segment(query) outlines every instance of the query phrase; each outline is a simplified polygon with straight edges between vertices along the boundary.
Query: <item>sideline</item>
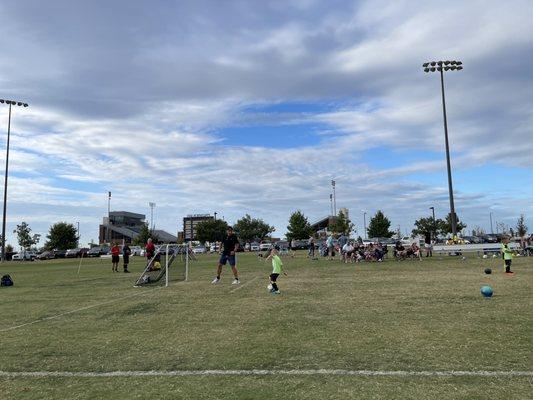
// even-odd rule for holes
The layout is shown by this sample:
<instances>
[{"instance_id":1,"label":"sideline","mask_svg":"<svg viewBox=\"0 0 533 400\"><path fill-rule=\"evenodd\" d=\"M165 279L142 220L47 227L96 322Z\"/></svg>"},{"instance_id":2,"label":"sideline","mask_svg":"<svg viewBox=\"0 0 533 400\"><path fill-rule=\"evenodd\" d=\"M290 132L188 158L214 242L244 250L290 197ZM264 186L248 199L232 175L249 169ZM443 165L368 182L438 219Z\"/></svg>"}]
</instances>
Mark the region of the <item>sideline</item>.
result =
<instances>
[{"instance_id":1,"label":"sideline","mask_svg":"<svg viewBox=\"0 0 533 400\"><path fill-rule=\"evenodd\" d=\"M295 376L324 375L337 376L390 377L526 377L533 376L533 371L485 371L481 370L465 371L412 371L348 370L330 369L292 370L218 370L196 370L142 371L79 372L61 371L22 371L16 372L0 371L0 377L13 378L34 378L63 377L68 378L72 377L87 378L118 377L153 377L210 376L254 376L277 375Z\"/></svg>"}]
</instances>

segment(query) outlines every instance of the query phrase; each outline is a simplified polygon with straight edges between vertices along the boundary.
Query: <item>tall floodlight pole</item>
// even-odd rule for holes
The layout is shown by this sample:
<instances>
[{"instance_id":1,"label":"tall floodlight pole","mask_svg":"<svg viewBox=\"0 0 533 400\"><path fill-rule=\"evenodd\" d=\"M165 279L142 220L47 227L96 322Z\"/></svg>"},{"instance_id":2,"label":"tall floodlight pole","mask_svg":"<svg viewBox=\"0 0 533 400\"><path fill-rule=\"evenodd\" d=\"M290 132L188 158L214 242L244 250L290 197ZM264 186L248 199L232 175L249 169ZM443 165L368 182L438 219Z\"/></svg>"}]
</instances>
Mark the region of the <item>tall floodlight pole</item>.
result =
<instances>
[{"instance_id":1,"label":"tall floodlight pole","mask_svg":"<svg viewBox=\"0 0 533 400\"><path fill-rule=\"evenodd\" d=\"M111 224L110 217L110 207L111 195L112 197L111 191L108 191L108 218L107 235L107 243L110 243L110 228Z\"/></svg>"},{"instance_id":2,"label":"tall floodlight pole","mask_svg":"<svg viewBox=\"0 0 533 400\"><path fill-rule=\"evenodd\" d=\"M335 214L334 215L333 202L333 194L330 194L330 199L331 211L331 215L334 216Z\"/></svg>"},{"instance_id":3,"label":"tall floodlight pole","mask_svg":"<svg viewBox=\"0 0 533 400\"><path fill-rule=\"evenodd\" d=\"M428 208L432 210L432 239L435 240L436 238L436 224L435 213L435 209L432 205L432 207Z\"/></svg>"},{"instance_id":4,"label":"tall floodlight pole","mask_svg":"<svg viewBox=\"0 0 533 400\"><path fill-rule=\"evenodd\" d=\"M155 226L154 225L153 215L155 206L156 206L156 203L152 202L149 202L149 204L151 211L151 218L150 220L151 224L150 231L153 232Z\"/></svg>"},{"instance_id":5,"label":"tall floodlight pole","mask_svg":"<svg viewBox=\"0 0 533 400\"><path fill-rule=\"evenodd\" d=\"M80 244L80 224L81 223L77 222L77 247L81 247L79 246Z\"/></svg>"},{"instance_id":6,"label":"tall floodlight pole","mask_svg":"<svg viewBox=\"0 0 533 400\"><path fill-rule=\"evenodd\" d=\"M457 236L457 224L454 203L451 169L449 144L448 135L447 119L445 102L444 81L444 71L459 71L463 69L461 61L434 61L430 62L427 62L423 64L424 71L427 73L436 71L440 72L441 82L441 88L444 122L445 140L446 154L448 181L450 208L450 216L452 231L452 237Z\"/></svg>"},{"instance_id":7,"label":"tall floodlight pole","mask_svg":"<svg viewBox=\"0 0 533 400\"><path fill-rule=\"evenodd\" d=\"M366 213L367 215L366 211L362 210L363 214L364 224L364 238L367 239L367 235L366 218Z\"/></svg>"},{"instance_id":8,"label":"tall floodlight pole","mask_svg":"<svg viewBox=\"0 0 533 400\"><path fill-rule=\"evenodd\" d=\"M6 149L5 176L4 183L3 210L2 230L1 247L1 262L5 262L5 251L6 229L7 202L8 175L10 136L11 115L12 111L12 106L17 106L28 107L27 103L12 100L0 99L0 104L6 104L9 106L8 117L7 140Z\"/></svg>"},{"instance_id":9,"label":"tall floodlight pole","mask_svg":"<svg viewBox=\"0 0 533 400\"><path fill-rule=\"evenodd\" d=\"M335 188L336 184L335 180L333 180L331 181L333 193L333 215L337 216L336 201L336 192Z\"/></svg>"},{"instance_id":10,"label":"tall floodlight pole","mask_svg":"<svg viewBox=\"0 0 533 400\"><path fill-rule=\"evenodd\" d=\"M492 212L489 213L490 222L491 234L494 234L493 227L492 216Z\"/></svg>"}]
</instances>

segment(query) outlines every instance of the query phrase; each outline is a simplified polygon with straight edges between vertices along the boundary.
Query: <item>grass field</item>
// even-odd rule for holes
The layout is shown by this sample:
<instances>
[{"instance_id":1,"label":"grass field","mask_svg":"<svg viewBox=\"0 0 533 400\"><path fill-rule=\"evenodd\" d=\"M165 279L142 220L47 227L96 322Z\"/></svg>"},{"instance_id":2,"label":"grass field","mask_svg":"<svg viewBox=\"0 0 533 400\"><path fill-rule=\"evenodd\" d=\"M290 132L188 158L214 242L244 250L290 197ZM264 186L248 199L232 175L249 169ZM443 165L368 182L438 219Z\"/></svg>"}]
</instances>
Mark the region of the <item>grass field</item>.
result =
<instances>
[{"instance_id":1,"label":"grass field","mask_svg":"<svg viewBox=\"0 0 533 400\"><path fill-rule=\"evenodd\" d=\"M266 289L270 267L251 254L238 255L242 284L237 290L231 284L231 272L226 269L220 286L210 285L216 263L215 255L202 256L191 265L190 282L173 282L169 288L132 288L144 261L135 257L131 274L112 273L109 259L84 260L79 278L77 260L5 264L0 267L0 276L8 272L16 282L13 288L0 288L1 316L0 399L60 399L187 399L337 399L429 399L532 399L533 375L519 376L354 375L326 374L147 376L92 376L85 374L124 371L178 371L233 370L300 371L321 369L351 371L499 371L533 371L532 258L519 258L514 261L515 277L504 276L500 259L460 259L449 257L418 261L353 264L307 260L302 253L285 261L289 276L280 278L281 295L270 295ZM62 372L59 376L8 376L9 372ZM479 294L480 287L488 282L494 289L494 298L486 299ZM482 274L485 267L494 269L493 275ZM81 374L67 377L66 372Z\"/></svg>"}]
</instances>

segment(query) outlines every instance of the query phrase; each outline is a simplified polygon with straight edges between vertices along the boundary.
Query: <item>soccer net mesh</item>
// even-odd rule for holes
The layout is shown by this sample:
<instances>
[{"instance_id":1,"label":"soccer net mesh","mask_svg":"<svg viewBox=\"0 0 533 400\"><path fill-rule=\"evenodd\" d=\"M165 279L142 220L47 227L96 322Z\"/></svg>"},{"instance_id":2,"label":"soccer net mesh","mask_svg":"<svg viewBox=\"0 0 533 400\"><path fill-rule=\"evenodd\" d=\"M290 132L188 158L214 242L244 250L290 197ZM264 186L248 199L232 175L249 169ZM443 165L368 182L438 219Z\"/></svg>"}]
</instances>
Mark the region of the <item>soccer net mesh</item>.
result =
<instances>
[{"instance_id":1,"label":"soccer net mesh","mask_svg":"<svg viewBox=\"0 0 533 400\"><path fill-rule=\"evenodd\" d=\"M186 281L188 277L189 262L192 258L192 251L187 245L169 244L165 244L157 247L153 258L149 260L143 272L137 280L134 286L161 285L167 285L171 281Z\"/></svg>"}]
</instances>

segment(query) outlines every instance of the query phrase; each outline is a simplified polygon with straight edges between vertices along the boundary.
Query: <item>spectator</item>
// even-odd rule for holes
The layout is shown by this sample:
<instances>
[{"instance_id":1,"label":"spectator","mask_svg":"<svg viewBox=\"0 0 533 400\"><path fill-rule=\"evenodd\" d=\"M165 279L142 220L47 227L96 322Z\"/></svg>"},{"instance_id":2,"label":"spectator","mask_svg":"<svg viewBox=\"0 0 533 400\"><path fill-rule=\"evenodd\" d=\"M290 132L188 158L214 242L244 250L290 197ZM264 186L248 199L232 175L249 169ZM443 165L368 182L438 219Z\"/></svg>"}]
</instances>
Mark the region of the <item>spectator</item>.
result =
<instances>
[{"instance_id":1,"label":"spectator","mask_svg":"<svg viewBox=\"0 0 533 400\"><path fill-rule=\"evenodd\" d=\"M404 247L400 241L397 241L395 246L394 249L394 257L398 260L404 260L406 256L406 252Z\"/></svg>"},{"instance_id":2,"label":"spectator","mask_svg":"<svg viewBox=\"0 0 533 400\"><path fill-rule=\"evenodd\" d=\"M123 254L123 267L124 273L129 273L130 271L128 270L129 258L131 254L131 250L128 244L124 244L122 252Z\"/></svg>"},{"instance_id":3,"label":"spectator","mask_svg":"<svg viewBox=\"0 0 533 400\"><path fill-rule=\"evenodd\" d=\"M154 257L155 251L155 246L151 238L149 238L145 248L146 252L146 256L148 260L150 260Z\"/></svg>"},{"instance_id":4,"label":"spectator","mask_svg":"<svg viewBox=\"0 0 533 400\"><path fill-rule=\"evenodd\" d=\"M334 240L333 235L334 234L330 233L326 240L326 244L328 255L328 260L333 260L334 248Z\"/></svg>"},{"instance_id":5,"label":"spectator","mask_svg":"<svg viewBox=\"0 0 533 400\"><path fill-rule=\"evenodd\" d=\"M353 258L354 248L354 247L351 242L346 242L342 248L343 261L346 263L351 262Z\"/></svg>"},{"instance_id":6,"label":"spectator","mask_svg":"<svg viewBox=\"0 0 533 400\"><path fill-rule=\"evenodd\" d=\"M313 258L311 259L315 258L315 239L313 235L311 235L308 241L308 257Z\"/></svg>"},{"instance_id":7,"label":"spectator","mask_svg":"<svg viewBox=\"0 0 533 400\"><path fill-rule=\"evenodd\" d=\"M348 241L348 238L342 233L339 237L338 239L339 255L340 260L344 260L344 255L342 250Z\"/></svg>"},{"instance_id":8,"label":"spectator","mask_svg":"<svg viewBox=\"0 0 533 400\"><path fill-rule=\"evenodd\" d=\"M113 245L111 249L112 261L112 271L114 272L118 272L118 268L119 260L120 249L117 243L113 243Z\"/></svg>"}]
</instances>

